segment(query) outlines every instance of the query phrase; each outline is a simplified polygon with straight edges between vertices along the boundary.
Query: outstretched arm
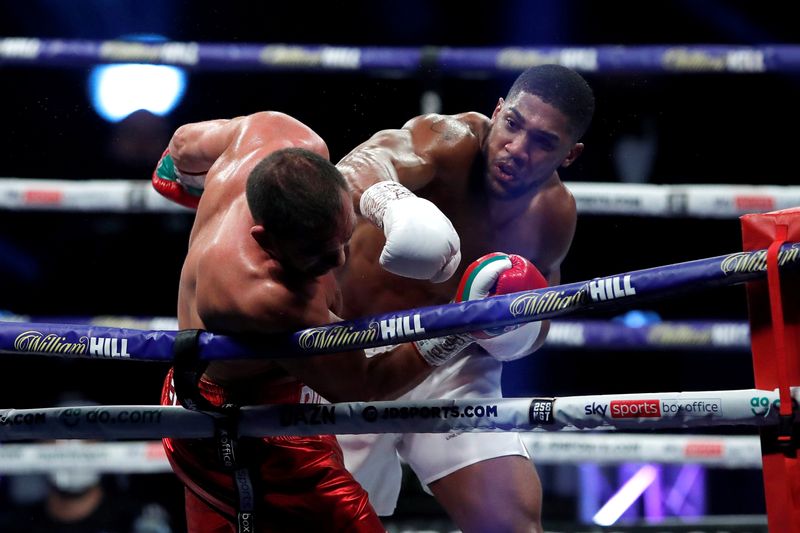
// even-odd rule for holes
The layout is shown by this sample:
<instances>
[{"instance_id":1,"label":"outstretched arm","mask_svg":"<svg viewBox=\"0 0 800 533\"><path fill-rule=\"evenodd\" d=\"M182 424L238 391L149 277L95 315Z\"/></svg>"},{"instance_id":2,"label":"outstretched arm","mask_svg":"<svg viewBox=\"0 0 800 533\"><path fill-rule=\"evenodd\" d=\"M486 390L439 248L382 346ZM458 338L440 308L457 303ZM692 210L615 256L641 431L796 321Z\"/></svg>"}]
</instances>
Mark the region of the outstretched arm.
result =
<instances>
[{"instance_id":1,"label":"outstretched arm","mask_svg":"<svg viewBox=\"0 0 800 533\"><path fill-rule=\"evenodd\" d=\"M373 357L367 358L362 350L356 349L318 356L298 356L276 359L277 364L330 401L348 401L388 399L398 397L419 383L431 372L433 365L425 360L411 343L405 343ZM315 290L310 298L308 291L297 293L267 281L261 288L253 288L235 300L239 307L235 324L231 324L231 329L269 333L295 331L305 328L329 325L342 320L328 308L331 303L325 291ZM230 362L219 362L228 366L236 363Z\"/></svg>"},{"instance_id":2,"label":"outstretched arm","mask_svg":"<svg viewBox=\"0 0 800 533\"><path fill-rule=\"evenodd\" d=\"M517 359L531 353L540 328L540 322L526 324L516 328L501 328L465 334L457 334L403 343L367 359L360 350L307 358L281 359L282 366L330 401L394 399L418 384L436 367L461 354L476 342L493 357L502 361ZM483 257L472 263L462 277L455 300L480 299L495 294L504 294L546 286L546 282L535 266L520 256L494 253ZM329 311L326 323L339 322L338 316Z\"/></svg>"},{"instance_id":3,"label":"outstretched arm","mask_svg":"<svg viewBox=\"0 0 800 533\"><path fill-rule=\"evenodd\" d=\"M324 355L278 360L282 367L329 401L333 402L348 401L373 401L397 398L423 381L435 367L426 362L411 342L389 348L371 357L367 357L361 349ZM331 315L331 322L340 321L338 317Z\"/></svg>"}]
</instances>

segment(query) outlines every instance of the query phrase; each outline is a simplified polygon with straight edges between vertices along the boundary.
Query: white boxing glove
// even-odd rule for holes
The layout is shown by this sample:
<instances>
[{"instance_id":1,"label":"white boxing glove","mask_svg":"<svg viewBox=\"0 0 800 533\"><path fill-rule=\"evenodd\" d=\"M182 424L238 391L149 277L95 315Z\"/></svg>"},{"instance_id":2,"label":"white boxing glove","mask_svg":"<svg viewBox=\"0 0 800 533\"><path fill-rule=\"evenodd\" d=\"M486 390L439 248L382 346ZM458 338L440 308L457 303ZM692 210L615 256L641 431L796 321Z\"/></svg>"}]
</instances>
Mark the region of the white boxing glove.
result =
<instances>
[{"instance_id":1,"label":"white boxing glove","mask_svg":"<svg viewBox=\"0 0 800 533\"><path fill-rule=\"evenodd\" d=\"M397 275L439 283L448 280L458 268L461 258L459 237L448 218L431 202L415 195L400 183L392 181L380 181L363 192L360 202L360 210L362 215L384 231L386 240L379 262L384 269Z\"/></svg>"}]
</instances>

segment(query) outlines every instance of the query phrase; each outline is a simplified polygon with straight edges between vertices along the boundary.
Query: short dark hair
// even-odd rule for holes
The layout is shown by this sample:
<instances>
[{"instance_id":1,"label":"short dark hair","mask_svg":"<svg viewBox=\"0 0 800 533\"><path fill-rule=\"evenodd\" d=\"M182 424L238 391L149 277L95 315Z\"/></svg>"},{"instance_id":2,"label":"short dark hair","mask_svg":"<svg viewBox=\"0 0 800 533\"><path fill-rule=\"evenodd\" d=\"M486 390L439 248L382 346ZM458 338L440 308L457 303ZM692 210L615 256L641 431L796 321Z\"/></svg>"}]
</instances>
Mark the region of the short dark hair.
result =
<instances>
[{"instance_id":1,"label":"short dark hair","mask_svg":"<svg viewBox=\"0 0 800 533\"><path fill-rule=\"evenodd\" d=\"M591 122L595 106L593 91L584 78L572 69L554 64L547 64L530 67L519 75L511 87L506 98L508 101L522 91L538 96L546 103L560 110L568 119L572 136L576 141L582 137Z\"/></svg>"},{"instance_id":2,"label":"short dark hair","mask_svg":"<svg viewBox=\"0 0 800 533\"><path fill-rule=\"evenodd\" d=\"M256 165L248 177L246 187L246 198L252 215L256 223L261 224L273 235L279 238L328 238L337 230L335 222L342 211L342 192L348 191L347 183L341 174L331 162L316 153L300 148L287 148L273 152Z\"/></svg>"}]
</instances>

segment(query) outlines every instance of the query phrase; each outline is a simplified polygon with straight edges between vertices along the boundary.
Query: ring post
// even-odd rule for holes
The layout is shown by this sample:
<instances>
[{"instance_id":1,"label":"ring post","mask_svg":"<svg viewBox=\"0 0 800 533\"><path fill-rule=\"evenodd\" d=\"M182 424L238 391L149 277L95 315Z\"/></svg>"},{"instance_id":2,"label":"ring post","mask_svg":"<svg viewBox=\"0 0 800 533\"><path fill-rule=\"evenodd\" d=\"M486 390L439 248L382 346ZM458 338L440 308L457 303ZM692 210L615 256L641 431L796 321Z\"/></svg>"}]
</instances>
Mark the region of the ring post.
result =
<instances>
[{"instance_id":1,"label":"ring post","mask_svg":"<svg viewBox=\"0 0 800 533\"><path fill-rule=\"evenodd\" d=\"M751 331L755 384L757 389L779 390L781 423L778 427L760 428L764 483L769 528L770 532L789 533L800 533L800 463L797 456L800 433L798 425L791 422L797 406L786 400L789 387L800 385L800 302L797 297L800 293L800 277L786 272L779 279L776 266L781 262L780 254L767 252L763 265L768 274L767 278L748 282L746 287ZM743 249L747 251L764 249L778 250L780 241L800 238L800 207L768 213L741 216Z\"/></svg>"}]
</instances>

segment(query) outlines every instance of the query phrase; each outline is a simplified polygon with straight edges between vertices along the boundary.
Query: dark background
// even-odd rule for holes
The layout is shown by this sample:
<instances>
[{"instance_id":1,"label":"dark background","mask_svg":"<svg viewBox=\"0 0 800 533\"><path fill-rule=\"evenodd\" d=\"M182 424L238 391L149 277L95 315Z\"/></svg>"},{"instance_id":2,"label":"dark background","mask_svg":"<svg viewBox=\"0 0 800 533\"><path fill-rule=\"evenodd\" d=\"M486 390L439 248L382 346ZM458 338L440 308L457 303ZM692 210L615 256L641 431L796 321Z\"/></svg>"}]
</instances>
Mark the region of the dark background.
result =
<instances>
[{"instance_id":1,"label":"dark background","mask_svg":"<svg viewBox=\"0 0 800 533\"><path fill-rule=\"evenodd\" d=\"M403 46L504 46L636 44L794 44L797 40L797 11L780 2L665 2L428 2L424 0L332 3L322 6L293 3L98 1L0 2L0 36L87 39L106 39L151 32L178 41ZM395 76L361 73L235 72L190 72L184 102L166 119L139 116L114 126L101 120L90 107L86 84L87 68L49 68L0 65L2 134L0 176L59 179L147 179L171 132L182 123L242 115L265 109L283 110L311 126L327 140L334 162L378 129L398 127L420 112L420 97L425 90L436 90L442 98L442 112L482 111L488 115L515 75L440 76L424 72ZM650 183L795 184L796 128L800 118L798 74L625 74L583 73L596 93L597 111L581 159L561 175L565 181L620 181L616 150L622 140L652 140L656 148L647 177ZM0 309L30 315L174 315L177 277L191 224L189 215L138 215L4 212L0 213ZM544 352L508 367L505 376L507 395L569 394L748 388L754 385L749 354ZM738 220L662 219L581 215L572 249L561 270L565 282L723 254L741 249ZM156 403L164 368L154 363L83 362L15 357L6 360L0 407L51 406L65 388L77 388L101 403ZM735 287L705 291L647 306L665 318L746 319L744 290ZM719 502L717 512L763 512L760 475L742 472L735 481L753 487L745 504ZM721 489L731 486L730 471L711 479ZM571 511L554 504L552 513Z\"/></svg>"}]
</instances>

